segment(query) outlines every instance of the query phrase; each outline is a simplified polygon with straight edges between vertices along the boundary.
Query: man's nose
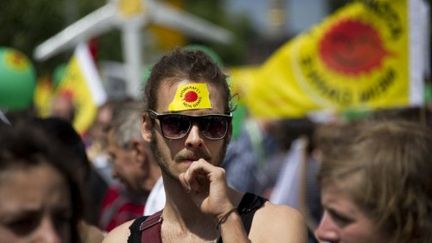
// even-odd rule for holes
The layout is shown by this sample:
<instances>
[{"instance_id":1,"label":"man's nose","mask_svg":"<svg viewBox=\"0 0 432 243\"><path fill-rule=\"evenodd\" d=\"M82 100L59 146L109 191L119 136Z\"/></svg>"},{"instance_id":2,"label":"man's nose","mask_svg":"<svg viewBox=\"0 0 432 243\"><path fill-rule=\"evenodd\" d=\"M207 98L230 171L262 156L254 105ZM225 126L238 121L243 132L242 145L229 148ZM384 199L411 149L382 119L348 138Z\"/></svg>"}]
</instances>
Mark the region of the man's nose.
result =
<instances>
[{"instance_id":1,"label":"man's nose","mask_svg":"<svg viewBox=\"0 0 432 243\"><path fill-rule=\"evenodd\" d=\"M329 216L327 212L324 212L323 216L319 225L315 232L316 237L322 242L335 242L337 241L339 236L338 237L337 227Z\"/></svg>"},{"instance_id":2,"label":"man's nose","mask_svg":"<svg viewBox=\"0 0 432 243\"><path fill-rule=\"evenodd\" d=\"M191 148L197 148L201 147L203 143L203 139L200 133L200 130L197 124L193 124L188 134L187 135L185 143L186 143L186 147Z\"/></svg>"},{"instance_id":3,"label":"man's nose","mask_svg":"<svg viewBox=\"0 0 432 243\"><path fill-rule=\"evenodd\" d=\"M67 242L67 239L62 239L62 237L59 232L54 224L53 220L49 216L45 216L42 220L36 233L37 235L37 240L34 242L47 243L56 243ZM68 236L63 236L63 237L67 237Z\"/></svg>"}]
</instances>

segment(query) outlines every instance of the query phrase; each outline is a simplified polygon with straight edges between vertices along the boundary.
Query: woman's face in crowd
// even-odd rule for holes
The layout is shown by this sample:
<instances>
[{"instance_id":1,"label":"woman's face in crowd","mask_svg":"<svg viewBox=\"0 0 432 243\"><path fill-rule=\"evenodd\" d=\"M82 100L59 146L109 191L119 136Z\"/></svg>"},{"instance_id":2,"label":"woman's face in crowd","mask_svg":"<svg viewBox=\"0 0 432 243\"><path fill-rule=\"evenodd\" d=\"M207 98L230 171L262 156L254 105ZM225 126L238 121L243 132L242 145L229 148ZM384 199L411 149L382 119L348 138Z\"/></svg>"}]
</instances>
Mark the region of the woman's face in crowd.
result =
<instances>
[{"instance_id":1,"label":"woman's face in crowd","mask_svg":"<svg viewBox=\"0 0 432 243\"><path fill-rule=\"evenodd\" d=\"M371 243L386 242L378 231L376 226L373 222L351 199L343 190L334 185L327 185L322 190L322 204L324 208L324 213L320 223L315 232L318 239L323 242L357 243Z\"/></svg>"},{"instance_id":2,"label":"woman's face in crowd","mask_svg":"<svg viewBox=\"0 0 432 243\"><path fill-rule=\"evenodd\" d=\"M9 169L0 173L0 242L13 243L42 242L47 243L70 242L71 235L70 228L71 216L72 212L71 208L70 197L65 181L57 171L45 164L27 168L17 168Z\"/></svg>"}]
</instances>

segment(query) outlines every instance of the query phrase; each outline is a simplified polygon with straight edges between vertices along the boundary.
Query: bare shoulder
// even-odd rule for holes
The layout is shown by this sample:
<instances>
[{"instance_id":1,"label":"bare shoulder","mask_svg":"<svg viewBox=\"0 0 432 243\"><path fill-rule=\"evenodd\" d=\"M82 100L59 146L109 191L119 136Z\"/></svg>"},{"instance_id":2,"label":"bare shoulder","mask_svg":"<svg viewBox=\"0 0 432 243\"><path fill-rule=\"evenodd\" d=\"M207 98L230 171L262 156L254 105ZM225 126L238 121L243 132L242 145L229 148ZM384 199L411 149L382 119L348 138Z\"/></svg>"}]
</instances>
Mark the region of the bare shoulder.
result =
<instances>
[{"instance_id":1,"label":"bare shoulder","mask_svg":"<svg viewBox=\"0 0 432 243\"><path fill-rule=\"evenodd\" d=\"M276 205L269 202L266 202L264 206L257 211L254 217L251 228L250 237L253 242L284 242L303 243L307 242L306 226L304 218L298 210L284 205Z\"/></svg>"},{"instance_id":2,"label":"bare shoulder","mask_svg":"<svg viewBox=\"0 0 432 243\"><path fill-rule=\"evenodd\" d=\"M104 239L102 243L119 243L123 242L126 243L130 234L130 232L129 228L133 221L133 220L126 222L118 226L109 232Z\"/></svg>"},{"instance_id":3,"label":"bare shoulder","mask_svg":"<svg viewBox=\"0 0 432 243\"><path fill-rule=\"evenodd\" d=\"M79 224L79 232L81 240L81 242L86 243L98 243L102 242L104 238L104 234L100 229L95 226L91 225L86 222L82 220Z\"/></svg>"}]
</instances>

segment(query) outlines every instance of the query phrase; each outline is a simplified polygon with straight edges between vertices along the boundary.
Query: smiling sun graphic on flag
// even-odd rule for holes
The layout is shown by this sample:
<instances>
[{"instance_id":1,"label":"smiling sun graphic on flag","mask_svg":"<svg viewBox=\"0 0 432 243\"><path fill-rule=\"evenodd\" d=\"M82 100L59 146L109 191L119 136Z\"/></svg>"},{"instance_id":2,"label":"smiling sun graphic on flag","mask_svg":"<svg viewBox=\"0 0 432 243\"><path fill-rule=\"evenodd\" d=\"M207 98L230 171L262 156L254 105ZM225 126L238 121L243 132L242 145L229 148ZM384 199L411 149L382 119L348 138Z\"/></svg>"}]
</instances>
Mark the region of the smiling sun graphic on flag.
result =
<instances>
[{"instance_id":1,"label":"smiling sun graphic on flag","mask_svg":"<svg viewBox=\"0 0 432 243\"><path fill-rule=\"evenodd\" d=\"M322 60L328 68L334 71L348 75L358 75L363 73L367 73L381 67L385 58L394 55L385 49L384 44L379 32L371 25L356 19L346 19L333 25L323 36L319 43L319 54Z\"/></svg>"}]
</instances>

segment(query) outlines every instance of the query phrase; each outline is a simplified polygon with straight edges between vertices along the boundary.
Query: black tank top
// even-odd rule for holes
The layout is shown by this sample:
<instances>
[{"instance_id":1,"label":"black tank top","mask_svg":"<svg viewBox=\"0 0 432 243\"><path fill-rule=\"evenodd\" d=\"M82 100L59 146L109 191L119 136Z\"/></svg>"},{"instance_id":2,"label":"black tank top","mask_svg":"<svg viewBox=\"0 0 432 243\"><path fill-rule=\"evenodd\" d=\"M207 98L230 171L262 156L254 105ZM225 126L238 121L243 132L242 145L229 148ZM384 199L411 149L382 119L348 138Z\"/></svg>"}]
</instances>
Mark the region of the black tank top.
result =
<instances>
[{"instance_id":1,"label":"black tank top","mask_svg":"<svg viewBox=\"0 0 432 243\"><path fill-rule=\"evenodd\" d=\"M262 207L267 200L259 196L255 195L251 193L245 193L239 205L238 206L237 211L240 216L247 234L249 234L250 229L254 215L257 210ZM145 242L141 238L142 232L148 227L141 227L147 219L155 218L153 215L151 216L143 216L136 219L134 221L129 228L131 233L128 239L128 243L148 243L161 242L160 235L156 236L160 239L156 240ZM149 226L153 226L159 224L160 228L161 220L156 220ZM222 239L220 237L217 242L222 243ZM157 212L159 213L153 214L160 216L161 212Z\"/></svg>"}]
</instances>

